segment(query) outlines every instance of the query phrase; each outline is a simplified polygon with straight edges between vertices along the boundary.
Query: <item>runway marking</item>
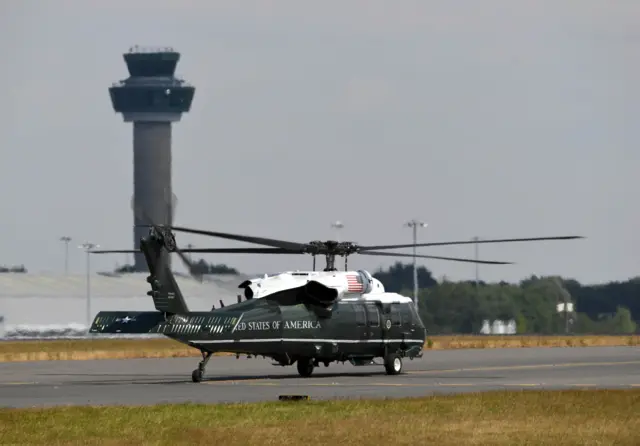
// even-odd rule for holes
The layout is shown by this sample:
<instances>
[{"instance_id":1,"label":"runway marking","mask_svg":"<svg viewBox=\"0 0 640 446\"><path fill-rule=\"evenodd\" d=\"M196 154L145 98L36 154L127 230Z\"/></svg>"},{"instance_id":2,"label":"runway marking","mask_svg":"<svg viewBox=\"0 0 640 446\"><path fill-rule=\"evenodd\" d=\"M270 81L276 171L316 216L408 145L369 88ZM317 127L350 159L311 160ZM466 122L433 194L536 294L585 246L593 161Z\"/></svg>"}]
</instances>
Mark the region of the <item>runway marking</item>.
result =
<instances>
[{"instance_id":1,"label":"runway marking","mask_svg":"<svg viewBox=\"0 0 640 446\"><path fill-rule=\"evenodd\" d=\"M437 383L438 386L455 387L461 387L476 386L479 384L465 383Z\"/></svg>"},{"instance_id":2,"label":"runway marking","mask_svg":"<svg viewBox=\"0 0 640 446\"><path fill-rule=\"evenodd\" d=\"M540 386L543 384L531 383L514 383L516 384L508 383L503 383L505 384L500 384L504 386L523 387L533 387Z\"/></svg>"},{"instance_id":3,"label":"runway marking","mask_svg":"<svg viewBox=\"0 0 640 446\"><path fill-rule=\"evenodd\" d=\"M581 367L596 366L628 365L635 364L640 364L640 361L624 361L622 362L595 362L573 363L547 364L538 364L514 366L506 366L484 367L470 368L448 369L417 371L408 371L407 374L423 374L446 373L464 372L473 371L489 371L512 370L519 370L551 368Z\"/></svg>"},{"instance_id":4,"label":"runway marking","mask_svg":"<svg viewBox=\"0 0 640 446\"><path fill-rule=\"evenodd\" d=\"M24 385L37 384L37 382L2 382L1 381L0 386L5 385Z\"/></svg>"},{"instance_id":5,"label":"runway marking","mask_svg":"<svg viewBox=\"0 0 640 446\"><path fill-rule=\"evenodd\" d=\"M214 380L208 381L206 380L201 382L203 382L209 384L240 384L256 382L264 382L270 378L253 378L251 379L238 379Z\"/></svg>"},{"instance_id":6,"label":"runway marking","mask_svg":"<svg viewBox=\"0 0 640 446\"><path fill-rule=\"evenodd\" d=\"M203 384L214 385L222 384L239 385L256 385L269 386L267 385L276 386L281 384L279 383L258 380L226 380L222 381L202 381Z\"/></svg>"}]
</instances>

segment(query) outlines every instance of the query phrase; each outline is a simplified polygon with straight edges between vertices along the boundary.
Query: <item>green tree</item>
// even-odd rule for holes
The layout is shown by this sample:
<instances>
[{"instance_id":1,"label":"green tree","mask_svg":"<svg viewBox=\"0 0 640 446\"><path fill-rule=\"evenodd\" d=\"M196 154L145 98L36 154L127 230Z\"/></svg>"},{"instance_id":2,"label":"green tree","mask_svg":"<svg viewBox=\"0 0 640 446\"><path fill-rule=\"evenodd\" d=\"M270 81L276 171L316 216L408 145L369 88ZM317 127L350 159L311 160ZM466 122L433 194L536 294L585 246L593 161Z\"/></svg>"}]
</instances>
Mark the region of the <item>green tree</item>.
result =
<instances>
[{"instance_id":1,"label":"green tree","mask_svg":"<svg viewBox=\"0 0 640 446\"><path fill-rule=\"evenodd\" d=\"M526 334L527 332L527 321L525 317L524 317L522 313L518 313L515 320L516 320L516 328L517 334Z\"/></svg>"},{"instance_id":2,"label":"green tree","mask_svg":"<svg viewBox=\"0 0 640 446\"><path fill-rule=\"evenodd\" d=\"M412 264L405 264L397 262L386 270L380 269L371 274L382 282L386 291L399 293L402 289L408 289L413 290L413 268ZM432 277L432 273L423 266L416 267L417 273L418 289L429 288L437 286L437 281ZM412 291L407 295L414 295Z\"/></svg>"},{"instance_id":3,"label":"green tree","mask_svg":"<svg viewBox=\"0 0 640 446\"><path fill-rule=\"evenodd\" d=\"M627 308L623 307L617 307L616 313L611 319L610 323L611 323L610 329L612 333L623 334L631 334L636 332L637 327L637 323L633 320L631 316L631 312Z\"/></svg>"}]
</instances>

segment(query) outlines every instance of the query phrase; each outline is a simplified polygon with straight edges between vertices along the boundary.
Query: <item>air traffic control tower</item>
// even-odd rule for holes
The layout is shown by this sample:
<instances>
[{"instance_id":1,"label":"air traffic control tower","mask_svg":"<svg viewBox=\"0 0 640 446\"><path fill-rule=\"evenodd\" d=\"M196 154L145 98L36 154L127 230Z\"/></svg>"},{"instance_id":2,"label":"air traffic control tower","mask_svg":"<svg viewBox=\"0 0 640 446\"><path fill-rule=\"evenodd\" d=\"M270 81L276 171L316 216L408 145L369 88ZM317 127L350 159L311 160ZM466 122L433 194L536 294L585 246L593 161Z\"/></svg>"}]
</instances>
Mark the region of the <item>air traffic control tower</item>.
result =
<instances>
[{"instance_id":1,"label":"air traffic control tower","mask_svg":"<svg viewBox=\"0 0 640 446\"><path fill-rule=\"evenodd\" d=\"M146 224L140 217L144 214L159 224L173 224L172 162L171 143L172 123L180 120L183 113L190 110L196 88L173 76L181 54L170 48L156 48L150 49L134 47L123 55L130 75L127 79L114 84L109 90L114 111L122 114L125 122L133 122L133 149L134 191L132 205L134 212L134 225ZM138 252L134 254L134 271L144 272L148 271L143 254ZM138 251L140 238L148 234L148 228L134 226L134 249Z\"/></svg>"}]
</instances>

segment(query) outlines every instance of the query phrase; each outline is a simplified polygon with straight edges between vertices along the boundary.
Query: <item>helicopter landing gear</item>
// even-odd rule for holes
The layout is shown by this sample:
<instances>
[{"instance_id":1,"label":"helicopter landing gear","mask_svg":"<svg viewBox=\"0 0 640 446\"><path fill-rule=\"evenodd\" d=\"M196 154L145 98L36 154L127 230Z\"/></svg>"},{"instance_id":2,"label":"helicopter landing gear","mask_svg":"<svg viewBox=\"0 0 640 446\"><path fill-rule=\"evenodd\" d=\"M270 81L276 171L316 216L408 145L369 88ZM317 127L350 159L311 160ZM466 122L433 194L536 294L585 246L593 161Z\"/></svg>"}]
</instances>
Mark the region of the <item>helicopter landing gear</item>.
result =
<instances>
[{"instance_id":1,"label":"helicopter landing gear","mask_svg":"<svg viewBox=\"0 0 640 446\"><path fill-rule=\"evenodd\" d=\"M403 365L401 357L395 353L390 353L385 357L384 361L384 365L387 375L396 375L401 373Z\"/></svg>"},{"instance_id":2,"label":"helicopter landing gear","mask_svg":"<svg viewBox=\"0 0 640 446\"><path fill-rule=\"evenodd\" d=\"M312 374L315 367L314 359L310 358L301 358L297 360L297 369L301 377L308 377Z\"/></svg>"},{"instance_id":3,"label":"helicopter landing gear","mask_svg":"<svg viewBox=\"0 0 640 446\"><path fill-rule=\"evenodd\" d=\"M209 352L201 351L203 358L203 360L198 364L198 368L192 372L192 380L194 383L201 382L204 374L206 365L213 353Z\"/></svg>"}]
</instances>

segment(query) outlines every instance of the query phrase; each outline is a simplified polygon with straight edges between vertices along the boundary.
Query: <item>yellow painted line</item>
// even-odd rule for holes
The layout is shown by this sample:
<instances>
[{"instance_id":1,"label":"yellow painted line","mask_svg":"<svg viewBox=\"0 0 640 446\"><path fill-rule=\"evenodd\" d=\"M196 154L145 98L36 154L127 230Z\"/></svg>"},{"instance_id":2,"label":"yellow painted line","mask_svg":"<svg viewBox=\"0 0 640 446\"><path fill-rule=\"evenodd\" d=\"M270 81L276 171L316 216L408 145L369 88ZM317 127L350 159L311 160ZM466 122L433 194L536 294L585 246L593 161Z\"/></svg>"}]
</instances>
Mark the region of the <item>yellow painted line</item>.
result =
<instances>
[{"instance_id":1,"label":"yellow painted line","mask_svg":"<svg viewBox=\"0 0 640 446\"><path fill-rule=\"evenodd\" d=\"M205 380L202 382L213 383L219 383L226 384L230 383L235 384L247 383L256 382L262 382L268 379L269 378L255 378L253 379L237 379L217 380L213 380L209 381Z\"/></svg>"},{"instance_id":2,"label":"yellow painted line","mask_svg":"<svg viewBox=\"0 0 640 446\"><path fill-rule=\"evenodd\" d=\"M596 385L597 384L592 384L588 383L584 384L574 383L576 384L568 384L569 386L582 387L595 387Z\"/></svg>"},{"instance_id":3,"label":"yellow painted line","mask_svg":"<svg viewBox=\"0 0 640 446\"><path fill-rule=\"evenodd\" d=\"M376 386L401 387L421 387L432 386L432 384L422 383L364 383L362 384L356 384L359 386Z\"/></svg>"},{"instance_id":4,"label":"yellow painted line","mask_svg":"<svg viewBox=\"0 0 640 446\"><path fill-rule=\"evenodd\" d=\"M489 371L512 370L542 369L547 368L558 368L577 367L600 366L625 365L640 364L640 361L626 361L622 362L599 362L571 363L549 364L535 364L531 365L509 366L482 367L472 368L448 369L417 371L408 371L407 374L427 374L448 373L477 371Z\"/></svg>"},{"instance_id":5,"label":"yellow painted line","mask_svg":"<svg viewBox=\"0 0 640 446\"><path fill-rule=\"evenodd\" d=\"M248 385L268 385L275 386L280 384L278 383L264 381L252 380L242 381L244 380L236 381L229 380L227 381L203 381L200 383L212 385L225 384Z\"/></svg>"}]
</instances>

